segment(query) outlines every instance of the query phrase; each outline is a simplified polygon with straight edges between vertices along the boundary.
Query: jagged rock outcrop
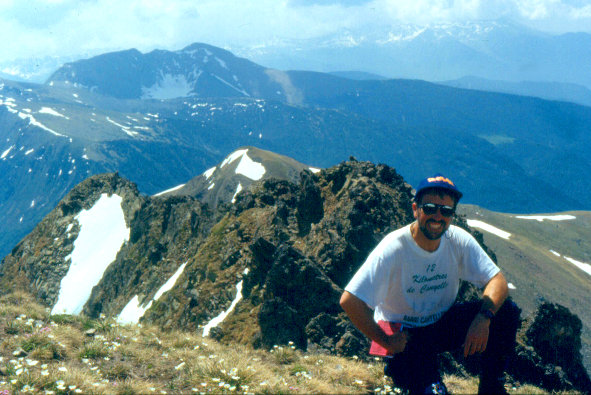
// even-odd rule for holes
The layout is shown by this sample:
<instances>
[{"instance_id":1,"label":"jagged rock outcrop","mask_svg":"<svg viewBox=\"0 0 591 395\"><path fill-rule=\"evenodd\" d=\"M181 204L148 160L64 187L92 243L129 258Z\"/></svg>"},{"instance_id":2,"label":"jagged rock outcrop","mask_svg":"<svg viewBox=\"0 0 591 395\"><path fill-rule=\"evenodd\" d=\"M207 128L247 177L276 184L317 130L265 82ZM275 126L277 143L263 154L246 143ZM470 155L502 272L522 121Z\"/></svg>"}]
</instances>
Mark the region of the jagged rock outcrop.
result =
<instances>
[{"instance_id":1,"label":"jagged rock outcrop","mask_svg":"<svg viewBox=\"0 0 591 395\"><path fill-rule=\"evenodd\" d=\"M525 382L529 382L551 391L566 391L575 389L585 393L591 393L591 380L582 363L581 348L581 334L582 324L580 319L565 307L557 304L544 302L539 307L535 315L522 327L522 337L516 351L516 358L510 366L509 373Z\"/></svg>"},{"instance_id":2,"label":"jagged rock outcrop","mask_svg":"<svg viewBox=\"0 0 591 395\"><path fill-rule=\"evenodd\" d=\"M393 169L383 165L352 161L318 173L302 172L300 184L274 179L266 180L256 185L250 192L239 195L227 215L213 229L209 237L185 269L186 281L165 295L161 301L146 313L145 319L166 326L174 327L180 325L196 328L229 306L236 296L236 284L242 280L242 300L215 333L222 340L238 340L258 346L265 347L292 341L300 347L349 354L360 352L368 341L355 330L342 313L338 301L343 287L371 250L385 234L409 222L413 218L410 209L411 189ZM172 305L182 306L177 310L170 309Z\"/></svg>"},{"instance_id":3,"label":"jagged rock outcrop","mask_svg":"<svg viewBox=\"0 0 591 395\"><path fill-rule=\"evenodd\" d=\"M89 209L104 194L110 195L117 194L123 198L122 204L126 223L130 222L134 214L142 204L143 199L140 195L136 185L121 177L116 173L95 176L86 180L73 189L43 221L36 227L32 233L20 242L4 260L0 268L0 280L4 288L9 291L19 288L24 289L32 293L43 303L49 306L55 304L59 291L60 282L68 270L69 264L67 257L71 254L80 229L75 217L83 210Z\"/></svg>"}]
</instances>

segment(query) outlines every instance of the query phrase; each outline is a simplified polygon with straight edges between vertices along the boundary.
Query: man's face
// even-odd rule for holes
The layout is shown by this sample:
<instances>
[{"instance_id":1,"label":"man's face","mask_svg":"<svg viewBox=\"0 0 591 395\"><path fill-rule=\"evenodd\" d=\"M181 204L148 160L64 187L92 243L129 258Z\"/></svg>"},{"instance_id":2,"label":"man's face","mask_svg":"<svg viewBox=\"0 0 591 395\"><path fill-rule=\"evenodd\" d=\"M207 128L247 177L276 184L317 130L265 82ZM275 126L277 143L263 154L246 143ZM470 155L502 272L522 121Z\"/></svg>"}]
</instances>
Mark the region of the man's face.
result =
<instances>
[{"instance_id":1,"label":"man's face","mask_svg":"<svg viewBox=\"0 0 591 395\"><path fill-rule=\"evenodd\" d=\"M419 229L428 240L436 240L440 238L449 227L453 216L448 217L442 216L439 208L433 215L427 215L420 206L422 204L431 203L453 207L455 207L454 199L448 195L443 195L443 197L433 193L427 193L422 197L421 204L413 203L412 207L414 216L417 220Z\"/></svg>"}]
</instances>

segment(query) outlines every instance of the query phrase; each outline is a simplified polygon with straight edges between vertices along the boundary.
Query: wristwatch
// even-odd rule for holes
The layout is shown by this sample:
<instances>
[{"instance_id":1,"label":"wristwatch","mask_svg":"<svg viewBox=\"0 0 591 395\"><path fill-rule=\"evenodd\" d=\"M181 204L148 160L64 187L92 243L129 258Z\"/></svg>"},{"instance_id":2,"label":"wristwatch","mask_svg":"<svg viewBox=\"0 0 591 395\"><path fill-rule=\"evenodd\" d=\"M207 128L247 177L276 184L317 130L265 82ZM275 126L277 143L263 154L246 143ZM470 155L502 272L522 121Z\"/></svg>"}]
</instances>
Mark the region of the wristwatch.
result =
<instances>
[{"instance_id":1,"label":"wristwatch","mask_svg":"<svg viewBox=\"0 0 591 395\"><path fill-rule=\"evenodd\" d=\"M478 312L483 315L487 318L491 320L493 319L495 315L491 309L482 309Z\"/></svg>"}]
</instances>

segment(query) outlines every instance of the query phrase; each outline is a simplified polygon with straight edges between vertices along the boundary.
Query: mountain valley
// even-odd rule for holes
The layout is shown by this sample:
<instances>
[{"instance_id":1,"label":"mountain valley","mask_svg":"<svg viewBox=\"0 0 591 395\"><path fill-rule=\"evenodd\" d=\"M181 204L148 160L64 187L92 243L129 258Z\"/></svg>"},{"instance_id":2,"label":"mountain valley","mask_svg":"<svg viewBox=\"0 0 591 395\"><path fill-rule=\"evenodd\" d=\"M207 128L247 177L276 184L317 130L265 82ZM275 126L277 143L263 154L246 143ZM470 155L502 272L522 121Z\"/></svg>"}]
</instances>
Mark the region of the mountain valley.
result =
<instances>
[{"instance_id":1,"label":"mountain valley","mask_svg":"<svg viewBox=\"0 0 591 395\"><path fill-rule=\"evenodd\" d=\"M320 73L279 71L265 68L220 49L196 43L178 52L157 51L145 55L133 50L98 56L92 59L71 63L54 73L45 85L4 80L0 85L0 130L2 140L0 164L5 180L0 191L0 205L8 227L0 232L0 251L4 255L45 216L70 189L90 175L116 171L136 183L143 193L153 194L184 183L213 166L240 146L256 146L320 168L332 166L351 156L396 167L412 185L426 174L439 171L454 175L466 192L467 201L495 211L529 213L585 209L591 194L588 185L578 180L589 171L589 136L585 128L591 123L591 109L585 106L510 95L452 88L420 81L400 80L372 80L356 81Z\"/></svg>"}]
</instances>

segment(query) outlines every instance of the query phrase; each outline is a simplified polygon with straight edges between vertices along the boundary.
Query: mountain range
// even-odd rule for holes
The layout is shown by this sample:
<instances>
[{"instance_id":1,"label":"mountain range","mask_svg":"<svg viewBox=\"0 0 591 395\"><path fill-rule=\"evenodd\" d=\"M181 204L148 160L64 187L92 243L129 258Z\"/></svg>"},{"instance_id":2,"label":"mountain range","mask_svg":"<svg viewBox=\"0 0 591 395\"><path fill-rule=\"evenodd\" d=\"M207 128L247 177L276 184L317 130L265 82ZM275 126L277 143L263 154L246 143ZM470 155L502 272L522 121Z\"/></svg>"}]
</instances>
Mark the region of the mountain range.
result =
<instances>
[{"instance_id":1,"label":"mountain range","mask_svg":"<svg viewBox=\"0 0 591 395\"><path fill-rule=\"evenodd\" d=\"M288 70L300 69L324 72L357 70L393 78L406 78L433 81L453 80L468 76L475 76L484 79L516 82L529 81L571 83L591 88L591 81L588 71L591 64L591 35L584 33L572 33L553 35L528 28L508 20L485 20L462 23L439 23L428 25L398 24L384 26L377 24L370 29L365 26L337 32L326 36L299 40L285 40L275 39L256 43L251 46L229 46L230 50L239 55L273 68Z\"/></svg>"},{"instance_id":2,"label":"mountain range","mask_svg":"<svg viewBox=\"0 0 591 395\"><path fill-rule=\"evenodd\" d=\"M590 108L576 104L455 88L415 80L353 80L322 73L269 69L215 47L195 43L179 51L156 51L143 55L137 49L107 54L67 64L55 72L44 85L3 80L0 84L0 169L5 176L0 191L0 208L6 224L0 235L0 252L7 253L76 184L94 174L117 171L137 184L142 193L153 194L184 183L218 163L229 153L242 146L256 146L322 169L350 157L393 165L412 185L429 173L442 172L454 177L465 193L466 201L495 211L529 213L585 209L591 205L588 183L580 182L582 175L588 173Z\"/></svg>"},{"instance_id":3,"label":"mountain range","mask_svg":"<svg viewBox=\"0 0 591 395\"><path fill-rule=\"evenodd\" d=\"M591 106L591 90L583 86L574 84L551 82L535 82L531 81L511 82L490 80L469 76L456 80L439 82L445 85L459 88L504 93L541 98L547 100L571 102L587 106Z\"/></svg>"}]
</instances>

